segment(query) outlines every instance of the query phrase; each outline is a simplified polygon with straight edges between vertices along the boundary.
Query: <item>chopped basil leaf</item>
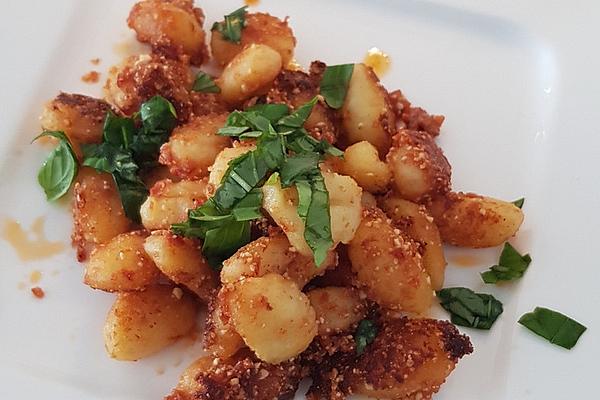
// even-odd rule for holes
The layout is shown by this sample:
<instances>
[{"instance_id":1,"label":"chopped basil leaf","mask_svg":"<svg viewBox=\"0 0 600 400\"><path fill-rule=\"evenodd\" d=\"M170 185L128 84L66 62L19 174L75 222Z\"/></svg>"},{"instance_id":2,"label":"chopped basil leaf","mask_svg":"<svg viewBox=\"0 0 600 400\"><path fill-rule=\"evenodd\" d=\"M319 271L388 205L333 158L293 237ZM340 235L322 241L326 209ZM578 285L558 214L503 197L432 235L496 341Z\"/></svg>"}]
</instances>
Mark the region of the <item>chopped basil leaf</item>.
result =
<instances>
[{"instance_id":1,"label":"chopped basil leaf","mask_svg":"<svg viewBox=\"0 0 600 400\"><path fill-rule=\"evenodd\" d=\"M300 199L297 211L305 223L305 240L312 250L316 264L321 265L332 244L328 193L318 166L322 155L327 153L337 155L342 153L330 144L313 138L302 127L318 99L314 98L290 114L287 106L282 104L260 104L243 111L234 111L228 117L225 126L218 130L219 135L256 139L256 148L231 161L213 197L200 207L189 212L188 221L172 226L172 230L177 234L202 238L209 259L218 264L247 242L243 233L249 231L250 221L261 217L262 196L259 189L261 185L276 182L280 174L285 186L297 185ZM217 236L215 232L225 232L230 236L227 246L205 242ZM287 155L288 149L296 154L292 156Z\"/></svg>"},{"instance_id":2,"label":"chopped basil leaf","mask_svg":"<svg viewBox=\"0 0 600 400\"><path fill-rule=\"evenodd\" d=\"M286 158L282 165L280 170L281 182L282 187L289 187L294 183L299 176L304 176L309 173L314 172L318 165L321 156L317 153L301 153Z\"/></svg>"},{"instance_id":3,"label":"chopped basil leaf","mask_svg":"<svg viewBox=\"0 0 600 400\"><path fill-rule=\"evenodd\" d=\"M283 104L257 104L245 110L248 112L253 111L258 113L269 119L270 122L274 124L289 113L289 109L287 105Z\"/></svg>"},{"instance_id":4,"label":"chopped basil leaf","mask_svg":"<svg viewBox=\"0 0 600 400\"><path fill-rule=\"evenodd\" d=\"M279 125L294 128L301 128L310 115L314 106L317 102L319 98L315 97L313 99L301 106L297 109L291 114L283 117L278 121L277 125Z\"/></svg>"},{"instance_id":5,"label":"chopped basil leaf","mask_svg":"<svg viewBox=\"0 0 600 400\"><path fill-rule=\"evenodd\" d=\"M565 315L556 311L541 307L536 307L533 312L524 314L519 320L519 323L538 335L546 339L551 343L567 349L573 348L576 344L581 335L585 332L587 328L581 324Z\"/></svg>"},{"instance_id":6,"label":"chopped basil leaf","mask_svg":"<svg viewBox=\"0 0 600 400\"><path fill-rule=\"evenodd\" d=\"M237 250L251 241L251 231L249 221L240 221L230 220L223 224L217 228L207 231L203 243L202 252L211 266L218 268L221 266L222 262L234 254Z\"/></svg>"},{"instance_id":7,"label":"chopped basil leaf","mask_svg":"<svg viewBox=\"0 0 600 400\"><path fill-rule=\"evenodd\" d=\"M343 105L346 95L348 87L354 68L354 64L343 64L341 65L329 66L326 68L320 83L320 92L326 102L331 108L338 109Z\"/></svg>"},{"instance_id":8,"label":"chopped basil leaf","mask_svg":"<svg viewBox=\"0 0 600 400\"><path fill-rule=\"evenodd\" d=\"M103 126L103 141L122 148L128 148L133 141L134 136L136 132L136 128L133 119L129 118L120 117L116 115L111 111L108 111Z\"/></svg>"},{"instance_id":9,"label":"chopped basil leaf","mask_svg":"<svg viewBox=\"0 0 600 400\"><path fill-rule=\"evenodd\" d=\"M144 129L144 133L149 134L170 134L171 131L175 126L177 122L177 116L176 111L171 102L160 96L155 96L142 104L139 113Z\"/></svg>"},{"instance_id":10,"label":"chopped basil leaf","mask_svg":"<svg viewBox=\"0 0 600 400\"><path fill-rule=\"evenodd\" d=\"M491 284L496 283L499 281L508 281L520 278L523 276L532 260L529 254L521 255L510 243L506 242L500 256L498 264L490 267L490 270L481 273L482 280L486 283Z\"/></svg>"},{"instance_id":11,"label":"chopped basil leaf","mask_svg":"<svg viewBox=\"0 0 600 400\"><path fill-rule=\"evenodd\" d=\"M245 6L234 11L228 15L224 16L224 21L214 23L211 30L215 30L220 33L225 40L238 44L240 43L242 30L245 25L245 18L247 6Z\"/></svg>"},{"instance_id":12,"label":"chopped basil leaf","mask_svg":"<svg viewBox=\"0 0 600 400\"><path fill-rule=\"evenodd\" d=\"M134 159L131 151L116 146L108 142L104 142L98 145L89 145L84 147L84 160L82 164L93 168L100 171L112 174L114 180L117 187L126 216L134 221L139 222L140 218L139 209L141 205L146 199L148 195L148 191L138 175L139 168Z\"/></svg>"},{"instance_id":13,"label":"chopped basil leaf","mask_svg":"<svg viewBox=\"0 0 600 400\"><path fill-rule=\"evenodd\" d=\"M36 137L33 141L46 136L51 136L59 139L58 145L49 155L38 172L38 181L40 185L44 190L47 200L52 201L61 197L67 193L77 174L78 166L77 158L70 142L66 135L60 131L46 131Z\"/></svg>"},{"instance_id":14,"label":"chopped basil leaf","mask_svg":"<svg viewBox=\"0 0 600 400\"><path fill-rule=\"evenodd\" d=\"M521 209L523 207L525 200L525 198L521 198L512 202L515 206Z\"/></svg>"},{"instance_id":15,"label":"chopped basil leaf","mask_svg":"<svg viewBox=\"0 0 600 400\"><path fill-rule=\"evenodd\" d=\"M451 314L451 320L453 324L479 329L490 329L498 317L503 311L502 303L489 294L476 293L468 288L457 287L446 288L436 292L437 296L440 300L441 306Z\"/></svg>"},{"instance_id":16,"label":"chopped basil leaf","mask_svg":"<svg viewBox=\"0 0 600 400\"><path fill-rule=\"evenodd\" d=\"M364 352L365 348L374 341L378 333L378 329L374 322L368 319L363 319L359 324L354 334L354 338L356 345L356 352L359 356Z\"/></svg>"},{"instance_id":17,"label":"chopped basil leaf","mask_svg":"<svg viewBox=\"0 0 600 400\"><path fill-rule=\"evenodd\" d=\"M207 93L220 93L220 89L215 83L212 77L203 71L199 71L196 76L192 88L193 91Z\"/></svg>"}]
</instances>

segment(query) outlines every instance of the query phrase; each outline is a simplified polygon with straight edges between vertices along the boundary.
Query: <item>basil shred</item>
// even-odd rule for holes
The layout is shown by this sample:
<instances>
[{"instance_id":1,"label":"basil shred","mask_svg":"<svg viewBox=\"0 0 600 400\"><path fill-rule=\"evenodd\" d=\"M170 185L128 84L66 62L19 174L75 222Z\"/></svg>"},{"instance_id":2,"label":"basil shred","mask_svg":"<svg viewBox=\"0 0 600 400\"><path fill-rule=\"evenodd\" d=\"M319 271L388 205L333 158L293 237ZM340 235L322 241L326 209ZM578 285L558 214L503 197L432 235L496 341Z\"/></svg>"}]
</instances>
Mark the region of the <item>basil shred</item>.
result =
<instances>
[{"instance_id":1,"label":"basil shred","mask_svg":"<svg viewBox=\"0 0 600 400\"><path fill-rule=\"evenodd\" d=\"M303 126L318 98L314 98L291 113L284 104L260 104L243 111L234 111L229 115L225 126L218 131L219 135L234 137L242 140L250 138L256 139L256 148L231 161L228 169L214 195L200 207L189 211L187 221L172 225L172 231L178 235L203 238L203 253L213 267L219 268L222 262L250 241L250 221L261 218L262 192L259 188L280 178L283 187L297 186L299 195L298 213L305 223L305 240L312 250L316 266L322 265L328 250L332 245L328 193L318 166L325 154L341 156L342 152L323 140L319 141L308 134Z\"/></svg>"},{"instance_id":2,"label":"basil shred","mask_svg":"<svg viewBox=\"0 0 600 400\"><path fill-rule=\"evenodd\" d=\"M361 355L364 351L366 347L374 341L378 333L378 329L374 322L368 319L363 319L359 324L354 334L354 338L356 346L356 351L357 355Z\"/></svg>"},{"instance_id":3,"label":"basil shred","mask_svg":"<svg viewBox=\"0 0 600 400\"><path fill-rule=\"evenodd\" d=\"M508 281L517 279L523 276L532 260L529 254L521 255L510 243L506 242L502 251L497 265L490 267L490 270L481 273L481 277L484 282L489 284L493 284L499 281Z\"/></svg>"},{"instance_id":4,"label":"basil shred","mask_svg":"<svg viewBox=\"0 0 600 400\"><path fill-rule=\"evenodd\" d=\"M343 105L347 92L349 84L354 68L354 64L341 64L343 65L327 66L322 77L320 84L320 93L324 98L327 104L334 109L339 109Z\"/></svg>"},{"instance_id":5,"label":"basil shred","mask_svg":"<svg viewBox=\"0 0 600 400\"><path fill-rule=\"evenodd\" d=\"M191 89L196 92L211 93L220 93L220 89L215 83L212 77L204 72L201 71L196 74L195 80Z\"/></svg>"},{"instance_id":6,"label":"basil shred","mask_svg":"<svg viewBox=\"0 0 600 400\"><path fill-rule=\"evenodd\" d=\"M525 200L525 198L520 198L516 200L511 203L515 205L515 206L521 209L523 207Z\"/></svg>"},{"instance_id":7,"label":"basil shred","mask_svg":"<svg viewBox=\"0 0 600 400\"><path fill-rule=\"evenodd\" d=\"M249 6L245 6L236 10L229 14L224 16L224 20L220 22L215 22L210 31L216 31L220 33L225 40L238 44L240 43L241 37L241 32L245 25L246 10Z\"/></svg>"},{"instance_id":8,"label":"basil shred","mask_svg":"<svg viewBox=\"0 0 600 400\"><path fill-rule=\"evenodd\" d=\"M533 312L524 314L519 320L519 323L538 335L546 339L551 343L569 349L574 347L582 334L588 329L585 326L565 315L556 311L541 307L536 307Z\"/></svg>"},{"instance_id":9,"label":"basil shred","mask_svg":"<svg viewBox=\"0 0 600 400\"><path fill-rule=\"evenodd\" d=\"M457 325L486 330L490 329L493 324L503 311L502 303L489 294L477 293L467 288L459 287L446 288L436 292L438 298L439 298L441 306L451 314L451 322Z\"/></svg>"}]
</instances>

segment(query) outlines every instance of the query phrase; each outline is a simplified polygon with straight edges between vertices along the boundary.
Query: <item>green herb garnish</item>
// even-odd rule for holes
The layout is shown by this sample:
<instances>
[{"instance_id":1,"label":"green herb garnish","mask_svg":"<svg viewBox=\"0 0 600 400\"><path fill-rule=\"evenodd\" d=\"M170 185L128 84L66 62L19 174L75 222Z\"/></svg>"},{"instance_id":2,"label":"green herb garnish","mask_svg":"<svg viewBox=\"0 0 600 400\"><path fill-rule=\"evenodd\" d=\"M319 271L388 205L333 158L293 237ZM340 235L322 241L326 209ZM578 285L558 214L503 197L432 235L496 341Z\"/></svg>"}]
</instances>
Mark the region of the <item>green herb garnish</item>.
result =
<instances>
[{"instance_id":1,"label":"green herb garnish","mask_svg":"<svg viewBox=\"0 0 600 400\"><path fill-rule=\"evenodd\" d=\"M193 91L207 93L220 93L220 89L215 83L211 76L204 72L199 71L196 76L192 88Z\"/></svg>"},{"instance_id":2,"label":"green herb garnish","mask_svg":"<svg viewBox=\"0 0 600 400\"><path fill-rule=\"evenodd\" d=\"M374 341L378 333L378 329L374 322L368 319L363 319L359 324L354 334L354 338L356 345L356 352L359 356L364 352L365 348Z\"/></svg>"},{"instance_id":3,"label":"green herb garnish","mask_svg":"<svg viewBox=\"0 0 600 400\"><path fill-rule=\"evenodd\" d=\"M556 311L541 307L536 307L533 312L526 313L519 319L519 323L538 335L546 339L551 343L567 349L573 348L576 344L581 335L585 332L587 328L581 324L565 315Z\"/></svg>"},{"instance_id":4,"label":"green herb garnish","mask_svg":"<svg viewBox=\"0 0 600 400\"><path fill-rule=\"evenodd\" d=\"M521 209L523 207L525 200L525 198L521 198L512 202L515 206Z\"/></svg>"},{"instance_id":5,"label":"green herb garnish","mask_svg":"<svg viewBox=\"0 0 600 400\"><path fill-rule=\"evenodd\" d=\"M156 165L160 146L168 140L169 136L177 121L176 111L169 101L160 96L155 96L142 104L139 112L135 114L133 118L120 117L109 111L106 116L103 128L103 142L99 144L93 144L82 146L84 157L83 165L88 166L100 171L110 173L115 181L125 213L128 217L136 222L140 221L139 208L148 196L148 190L138 175L140 168ZM137 126L136 119L141 120L141 127Z\"/></svg>"},{"instance_id":6,"label":"green herb garnish","mask_svg":"<svg viewBox=\"0 0 600 400\"><path fill-rule=\"evenodd\" d=\"M498 317L503 311L502 303L489 294L476 293L468 288L457 287L446 288L436 292L437 296L440 300L441 306L451 314L451 320L453 324L479 329L490 329Z\"/></svg>"},{"instance_id":7,"label":"green herb garnish","mask_svg":"<svg viewBox=\"0 0 600 400\"><path fill-rule=\"evenodd\" d=\"M217 269L220 263L249 241L250 221L261 217L262 195L258 194L262 185L281 176L284 188L295 184L299 193L298 213L305 222L305 238L308 246L312 249L316 265L320 265L332 245L328 193L318 166L324 154L342 154L339 150L324 141L315 140L302 127L317 101L316 97L290 114L287 106L279 104L266 104L253 106L245 111L234 111L229 115L225 126L217 131L221 135L243 139L256 138L256 149L248 152L232 161L213 197L202 206L189 212L188 221L172 226L172 230L179 235L198 237L204 240L203 253ZM288 155L289 150L296 154Z\"/></svg>"},{"instance_id":8,"label":"green herb garnish","mask_svg":"<svg viewBox=\"0 0 600 400\"><path fill-rule=\"evenodd\" d=\"M320 94L324 97L326 102L331 108L338 109L343 105L347 92L349 83L354 69L354 64L341 64L343 65L327 66L322 77L320 84Z\"/></svg>"},{"instance_id":9,"label":"green herb garnish","mask_svg":"<svg viewBox=\"0 0 600 400\"><path fill-rule=\"evenodd\" d=\"M517 279L523 276L532 260L529 254L521 255L510 243L506 242L502 251L497 265L490 267L490 270L481 273L482 280L486 283L491 284L497 283L499 281L508 281Z\"/></svg>"},{"instance_id":10,"label":"green herb garnish","mask_svg":"<svg viewBox=\"0 0 600 400\"><path fill-rule=\"evenodd\" d=\"M248 7L247 5L236 10L229 14L224 16L224 21L220 22L215 22L210 30L219 32L225 40L238 44L240 43L242 30L245 26L245 22L246 10Z\"/></svg>"},{"instance_id":11,"label":"green herb garnish","mask_svg":"<svg viewBox=\"0 0 600 400\"><path fill-rule=\"evenodd\" d=\"M51 136L59 140L58 146L50 153L40 169L38 175L38 181L40 185L44 190L48 201L53 201L61 197L67 193L77 174L78 168L77 158L70 142L66 135L60 131L46 131L35 138L34 141L42 137Z\"/></svg>"}]
</instances>

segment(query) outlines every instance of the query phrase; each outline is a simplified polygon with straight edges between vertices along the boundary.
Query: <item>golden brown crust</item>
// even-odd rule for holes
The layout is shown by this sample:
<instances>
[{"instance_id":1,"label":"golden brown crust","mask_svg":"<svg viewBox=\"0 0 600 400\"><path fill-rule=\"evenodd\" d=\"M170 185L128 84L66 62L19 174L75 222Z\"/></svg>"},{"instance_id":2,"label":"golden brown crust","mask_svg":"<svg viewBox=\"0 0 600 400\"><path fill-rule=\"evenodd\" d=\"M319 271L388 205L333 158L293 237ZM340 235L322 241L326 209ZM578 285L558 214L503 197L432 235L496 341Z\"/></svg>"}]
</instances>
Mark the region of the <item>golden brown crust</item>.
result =
<instances>
[{"instance_id":1,"label":"golden brown crust","mask_svg":"<svg viewBox=\"0 0 600 400\"><path fill-rule=\"evenodd\" d=\"M248 351L242 350L241 352L226 360L215 358L193 364L183 377L178 387L164 400L251 400L292 399L300 381L305 375L303 369L297 361L290 361L275 365L269 364L261 361Z\"/></svg>"},{"instance_id":2,"label":"golden brown crust","mask_svg":"<svg viewBox=\"0 0 600 400\"><path fill-rule=\"evenodd\" d=\"M177 112L178 120L185 123L192 113L193 105L189 93L192 83L191 73L186 63L155 55L130 56L122 65L111 68L108 79L104 87L107 100L127 115L131 115L139 110L142 103L156 95L163 96L173 104Z\"/></svg>"},{"instance_id":3,"label":"golden brown crust","mask_svg":"<svg viewBox=\"0 0 600 400\"><path fill-rule=\"evenodd\" d=\"M77 149L79 144L98 143L102 142L102 130L105 118L107 113L110 109L110 105L102 100L83 95L60 92L56 98L47 103L41 117L42 129L50 131L62 131L66 134Z\"/></svg>"},{"instance_id":4,"label":"golden brown crust","mask_svg":"<svg viewBox=\"0 0 600 400\"><path fill-rule=\"evenodd\" d=\"M386 158L392 169L394 183L399 194L408 200L421 202L433 196L449 192L451 188L451 167L442 150L426 132L401 129L393 138L393 146ZM403 170L416 170L420 181L418 187L410 184L403 174Z\"/></svg>"},{"instance_id":5,"label":"golden brown crust","mask_svg":"<svg viewBox=\"0 0 600 400\"><path fill-rule=\"evenodd\" d=\"M450 322L427 319L415 319L402 318L378 320L378 334L374 342L366 347L362 355L356 356L353 336L349 335L318 337L303 355L302 362L310 368L313 383L307 397L312 400L322 399L337 400L345 399L348 394L357 393L375 397L401 400L416 399L430 399L453 369L460 358L472 352L472 346L467 336L461 334ZM377 321L376 317L370 319Z\"/></svg>"},{"instance_id":6,"label":"golden brown crust","mask_svg":"<svg viewBox=\"0 0 600 400\"><path fill-rule=\"evenodd\" d=\"M399 123L399 128L404 128L419 131L425 131L433 137L439 136L441 126L446 118L442 115L431 115L425 110L419 107L413 107L400 90L397 90L390 93L390 97L393 109L397 117L397 123Z\"/></svg>"},{"instance_id":7,"label":"golden brown crust","mask_svg":"<svg viewBox=\"0 0 600 400\"><path fill-rule=\"evenodd\" d=\"M319 93L320 75L313 76L301 71L293 71L283 69L274 82L272 87L266 96L267 103L282 103L288 105L291 109L295 109L309 101ZM339 121L336 120L336 114L325 103L323 98L319 97L319 100L312 110L311 114L305 123L305 127L313 137L320 139L324 139L331 143L335 143L337 139Z\"/></svg>"},{"instance_id":8,"label":"golden brown crust","mask_svg":"<svg viewBox=\"0 0 600 400\"><path fill-rule=\"evenodd\" d=\"M130 12L127 21L129 27L135 31L137 39L141 42L150 44L154 53L177 60L188 56L191 63L198 66L208 59L208 49L205 42L205 34L202 27L205 18L202 9L194 7L194 0L144 0L135 4Z\"/></svg>"},{"instance_id":9,"label":"golden brown crust","mask_svg":"<svg viewBox=\"0 0 600 400\"><path fill-rule=\"evenodd\" d=\"M74 223L72 237L72 243L76 248L78 261L84 261L95 246L107 242L117 235L128 231L131 225L130 221L125 215L116 187L111 176L105 173L99 173L90 168L82 168L79 173L73 189L73 199L72 213Z\"/></svg>"},{"instance_id":10,"label":"golden brown crust","mask_svg":"<svg viewBox=\"0 0 600 400\"><path fill-rule=\"evenodd\" d=\"M192 117L204 116L204 115L225 113L229 111L228 107L221 98L220 94L216 93L205 93L192 91L190 94L190 98L192 105Z\"/></svg>"}]
</instances>

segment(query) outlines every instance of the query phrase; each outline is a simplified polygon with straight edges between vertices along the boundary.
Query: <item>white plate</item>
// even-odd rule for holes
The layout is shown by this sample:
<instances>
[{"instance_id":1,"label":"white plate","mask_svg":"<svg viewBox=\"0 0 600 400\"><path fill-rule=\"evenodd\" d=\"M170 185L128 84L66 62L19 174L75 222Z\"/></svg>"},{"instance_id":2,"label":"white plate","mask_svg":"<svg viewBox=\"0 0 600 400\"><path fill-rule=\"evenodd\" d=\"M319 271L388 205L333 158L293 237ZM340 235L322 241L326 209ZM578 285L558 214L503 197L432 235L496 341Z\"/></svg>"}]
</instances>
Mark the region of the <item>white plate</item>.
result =
<instances>
[{"instance_id":1,"label":"white plate","mask_svg":"<svg viewBox=\"0 0 600 400\"><path fill-rule=\"evenodd\" d=\"M532 254L534 262L521 282L490 288L480 283L477 273L495 261L500 249L471 252L450 248L447 285L462 285L493 293L505 303L505 312L489 333L463 329L474 341L475 353L461 361L437 399L543 399L592 398L596 392L597 358L600 354L599 330L600 275L595 252L600 224L598 178L600 143L597 121L600 104L600 57L597 50L599 2L581 1L575 6L565 2L527 1L482 2L472 1L439 2L330 0L324 1L263 0L258 8L280 16L288 15L298 39L297 58L305 67L313 58L332 63L360 61L370 47L377 46L392 56L392 70L382 79L389 89L401 88L413 102L447 118L440 141L453 167L454 187L511 200L525 195L526 222L514 244ZM185 342L137 364L112 361L104 353L101 328L113 295L92 291L80 283L82 270L70 248L50 259L23 263L6 241L0 241L2 264L0 271L0 398L31 399L42 393L49 399L156 399L170 390L182 368L199 354L199 346ZM38 216L46 217L46 236L67 245L72 222L65 201L53 206L45 202L35 174L47 150L28 143L39 130L37 119L42 104L60 90L100 95L100 85L85 85L79 78L93 68L103 73L129 50L134 51L133 36L124 23L131 1L25 1L4 1L0 21L0 45L3 50L0 122L0 177L1 219L17 219L27 228ZM518 317L538 304L560 310L587 325L589 329L572 352L551 345L516 324ZM208 1L202 5L210 23L241 5L237 1ZM43 272L40 284L48 295L40 302L29 293L28 275L36 269ZM469 253L478 259L480 267L458 269L451 260ZM100 56L102 63L94 67L88 60Z\"/></svg>"}]
</instances>

